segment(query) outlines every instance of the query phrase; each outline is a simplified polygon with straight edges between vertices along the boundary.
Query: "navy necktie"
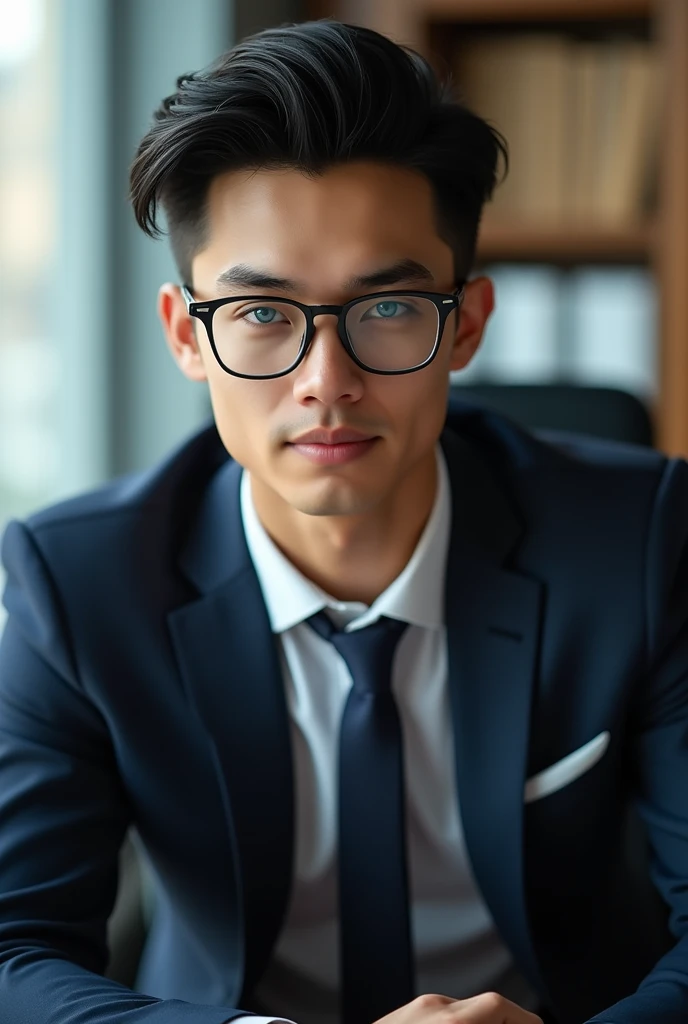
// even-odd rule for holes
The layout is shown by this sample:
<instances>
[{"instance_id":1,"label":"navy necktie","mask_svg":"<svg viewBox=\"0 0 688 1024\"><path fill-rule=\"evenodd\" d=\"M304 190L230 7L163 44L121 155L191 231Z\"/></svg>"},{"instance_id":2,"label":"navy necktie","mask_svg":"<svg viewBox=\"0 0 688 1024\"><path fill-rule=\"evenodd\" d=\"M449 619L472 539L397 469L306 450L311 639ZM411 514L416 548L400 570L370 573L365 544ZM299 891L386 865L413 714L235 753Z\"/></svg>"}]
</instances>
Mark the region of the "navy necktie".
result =
<instances>
[{"instance_id":1,"label":"navy necktie","mask_svg":"<svg viewBox=\"0 0 688 1024\"><path fill-rule=\"evenodd\" d=\"M391 668L396 646L407 624L384 617L368 627L348 633L337 631L323 611L309 619L309 624L335 647L346 662L354 682L346 703L341 724L339 749L338 838L341 987L341 1024L370 1024L414 998L415 992L407 872L402 736L399 715L391 689Z\"/></svg>"}]
</instances>

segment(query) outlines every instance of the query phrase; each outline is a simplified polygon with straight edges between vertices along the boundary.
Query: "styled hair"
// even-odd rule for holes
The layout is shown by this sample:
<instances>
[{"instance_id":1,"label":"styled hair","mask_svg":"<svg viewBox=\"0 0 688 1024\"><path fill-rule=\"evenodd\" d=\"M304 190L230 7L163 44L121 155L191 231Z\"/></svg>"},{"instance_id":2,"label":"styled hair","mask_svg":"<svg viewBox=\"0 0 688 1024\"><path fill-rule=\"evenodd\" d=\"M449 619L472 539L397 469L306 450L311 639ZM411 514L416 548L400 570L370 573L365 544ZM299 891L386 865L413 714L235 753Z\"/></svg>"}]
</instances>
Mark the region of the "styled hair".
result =
<instances>
[{"instance_id":1,"label":"styled hair","mask_svg":"<svg viewBox=\"0 0 688 1024\"><path fill-rule=\"evenodd\" d=\"M130 195L138 225L152 237L160 236L159 207L164 211L174 257L183 279L190 282L192 258L203 248L207 235L207 195L212 180L223 172L244 169L292 168L316 176L333 166L351 161L369 160L412 169L425 175L433 187L440 236L453 248L457 278L466 276L472 266L482 208L495 189L500 154L508 167L507 146L500 133L454 98L450 82L441 82L423 56L369 29L326 19L267 29L242 41L204 70L179 77L176 91L162 102L131 166Z\"/></svg>"}]
</instances>

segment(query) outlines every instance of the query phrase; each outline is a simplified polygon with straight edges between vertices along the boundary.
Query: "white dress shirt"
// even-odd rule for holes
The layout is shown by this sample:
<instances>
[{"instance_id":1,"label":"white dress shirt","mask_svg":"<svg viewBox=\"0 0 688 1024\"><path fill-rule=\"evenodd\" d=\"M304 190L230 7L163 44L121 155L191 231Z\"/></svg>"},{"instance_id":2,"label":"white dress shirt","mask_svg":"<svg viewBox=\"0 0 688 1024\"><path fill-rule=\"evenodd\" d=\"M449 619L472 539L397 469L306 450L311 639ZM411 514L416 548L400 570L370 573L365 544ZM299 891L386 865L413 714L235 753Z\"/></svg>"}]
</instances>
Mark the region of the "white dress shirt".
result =
<instances>
[{"instance_id":1,"label":"white dress shirt","mask_svg":"<svg viewBox=\"0 0 688 1024\"><path fill-rule=\"evenodd\" d=\"M325 608L340 629L357 630L384 615L410 623L399 643L393 667L392 686L400 714L404 746L411 918L418 993L433 992L460 999L493 989L529 1009L538 1001L514 967L511 956L499 936L475 882L464 843L455 780L444 614L444 580L451 525L451 502L447 468L438 445L438 489L432 513L413 554L403 571L369 607L359 602L338 602L301 574L271 540L259 520L252 501L249 473L244 472L241 487L241 511L248 547L261 586L273 633L277 635L291 727L295 783L295 870L289 911L268 968L257 986L253 1008L269 1020L286 1017L303 1024L338 1024L337 813L337 756L340 722L352 680L345 662L330 643L315 633L305 620Z\"/></svg>"}]
</instances>

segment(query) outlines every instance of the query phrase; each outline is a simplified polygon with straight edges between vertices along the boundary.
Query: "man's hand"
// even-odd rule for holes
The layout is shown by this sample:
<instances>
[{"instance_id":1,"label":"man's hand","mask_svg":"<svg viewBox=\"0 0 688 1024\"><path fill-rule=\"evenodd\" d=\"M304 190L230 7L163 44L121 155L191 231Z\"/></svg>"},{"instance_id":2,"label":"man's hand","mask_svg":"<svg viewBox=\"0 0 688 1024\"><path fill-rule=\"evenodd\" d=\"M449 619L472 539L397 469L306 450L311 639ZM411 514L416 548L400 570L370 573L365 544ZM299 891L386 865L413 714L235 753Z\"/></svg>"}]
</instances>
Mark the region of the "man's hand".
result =
<instances>
[{"instance_id":1,"label":"man's hand","mask_svg":"<svg viewBox=\"0 0 688 1024\"><path fill-rule=\"evenodd\" d=\"M464 1000L456 1000L436 994L424 994L382 1018L375 1024L542 1024L541 1018L521 1008L498 994L489 992Z\"/></svg>"}]
</instances>

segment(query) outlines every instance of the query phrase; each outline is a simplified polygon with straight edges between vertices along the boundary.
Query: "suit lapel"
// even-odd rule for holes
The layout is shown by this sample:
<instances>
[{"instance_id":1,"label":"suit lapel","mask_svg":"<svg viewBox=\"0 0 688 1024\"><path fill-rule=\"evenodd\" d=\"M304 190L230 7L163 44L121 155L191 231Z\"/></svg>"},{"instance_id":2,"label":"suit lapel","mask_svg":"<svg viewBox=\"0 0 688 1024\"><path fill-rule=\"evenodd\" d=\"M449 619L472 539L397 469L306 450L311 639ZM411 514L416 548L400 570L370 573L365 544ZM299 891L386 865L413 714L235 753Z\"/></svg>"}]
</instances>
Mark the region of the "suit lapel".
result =
<instances>
[{"instance_id":1,"label":"suit lapel","mask_svg":"<svg viewBox=\"0 0 688 1024\"><path fill-rule=\"evenodd\" d=\"M209 486L182 558L182 568L202 593L199 599L175 611L170 617L170 629L187 693L209 735L229 827L230 843L226 852L228 866L233 862L239 885L244 955L244 988L249 990L264 968L284 918L291 885L293 840L293 785L289 725L279 661L260 587L247 551L239 507L240 466L228 461Z\"/></svg>"},{"instance_id":2,"label":"suit lapel","mask_svg":"<svg viewBox=\"0 0 688 1024\"><path fill-rule=\"evenodd\" d=\"M542 986L528 925L524 876L523 800L542 597L540 584L502 567L524 531L503 493L469 445L456 435L443 435L443 444L452 483L452 540L447 564L446 601L450 696L454 735L457 785L462 823L472 868L481 891L499 931L532 985Z\"/></svg>"}]
</instances>

